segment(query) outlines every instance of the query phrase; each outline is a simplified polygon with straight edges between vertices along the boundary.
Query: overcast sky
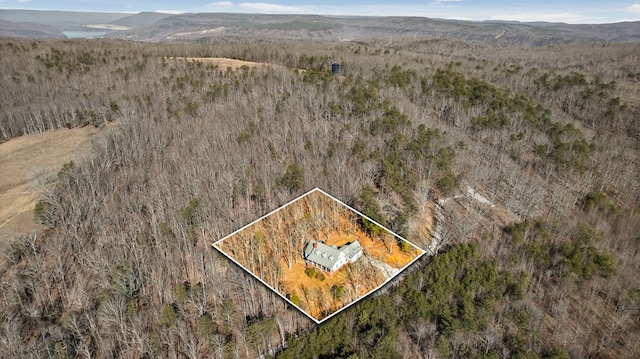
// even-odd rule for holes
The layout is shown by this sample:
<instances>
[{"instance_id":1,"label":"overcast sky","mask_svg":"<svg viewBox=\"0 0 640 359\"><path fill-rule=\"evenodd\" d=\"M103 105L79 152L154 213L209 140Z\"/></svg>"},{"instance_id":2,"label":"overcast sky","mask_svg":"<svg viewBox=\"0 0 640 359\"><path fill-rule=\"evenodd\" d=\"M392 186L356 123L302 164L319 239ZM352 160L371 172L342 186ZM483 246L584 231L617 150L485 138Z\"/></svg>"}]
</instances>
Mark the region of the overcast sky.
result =
<instances>
[{"instance_id":1,"label":"overcast sky","mask_svg":"<svg viewBox=\"0 0 640 359\"><path fill-rule=\"evenodd\" d=\"M604 23L640 20L640 0L631 1L603 0L596 1L558 0L530 0L526 1L516 0L505 1L493 0L433 0L429 1L407 0L356 0L352 1L336 0L305 0L293 1L287 0L241 1L171 0L0 0L0 9L29 9L128 12L157 11L173 13L192 12L225 12L248 13L292 14L350 15L399 16L416 16L447 19L487 20L541 21L575 23Z\"/></svg>"}]
</instances>

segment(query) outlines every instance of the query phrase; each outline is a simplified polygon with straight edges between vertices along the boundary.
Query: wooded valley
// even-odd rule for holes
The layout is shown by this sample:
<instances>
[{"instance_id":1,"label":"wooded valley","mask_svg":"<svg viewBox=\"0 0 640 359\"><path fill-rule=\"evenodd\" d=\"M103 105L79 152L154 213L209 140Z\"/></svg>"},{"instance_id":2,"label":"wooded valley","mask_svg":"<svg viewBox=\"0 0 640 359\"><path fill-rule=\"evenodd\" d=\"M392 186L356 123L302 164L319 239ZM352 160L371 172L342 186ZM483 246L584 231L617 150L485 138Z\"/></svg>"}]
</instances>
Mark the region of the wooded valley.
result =
<instances>
[{"instance_id":1,"label":"wooded valley","mask_svg":"<svg viewBox=\"0 0 640 359\"><path fill-rule=\"evenodd\" d=\"M237 38L158 44L111 40L0 40L0 143L43 131L86 126L102 128L88 149L37 185L40 194L33 216L43 229L15 235L7 245L5 264L0 269L0 357L156 358L250 358L262 356L285 358L578 358L631 358L640 355L640 129L640 43L582 43L533 48L498 47L479 43L414 37L392 41L324 42ZM444 221L443 238L436 255L422 257L398 280L318 326L212 248L211 243L317 186L426 250L432 237L418 230L436 206ZM268 64L234 69L179 57L224 57ZM340 76L330 74L333 60L342 64ZM476 190L486 201L474 200Z\"/></svg>"}]
</instances>

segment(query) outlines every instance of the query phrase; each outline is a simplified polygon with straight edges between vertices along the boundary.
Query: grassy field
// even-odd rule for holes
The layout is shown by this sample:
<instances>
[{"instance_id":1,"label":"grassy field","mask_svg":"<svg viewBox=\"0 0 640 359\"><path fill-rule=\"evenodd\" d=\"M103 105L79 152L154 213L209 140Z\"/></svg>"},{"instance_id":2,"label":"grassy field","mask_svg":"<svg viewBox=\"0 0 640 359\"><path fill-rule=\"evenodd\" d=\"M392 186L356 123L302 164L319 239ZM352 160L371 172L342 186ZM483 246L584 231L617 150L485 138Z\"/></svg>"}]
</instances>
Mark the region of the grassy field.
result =
<instances>
[{"instance_id":1,"label":"grassy field","mask_svg":"<svg viewBox=\"0 0 640 359\"><path fill-rule=\"evenodd\" d=\"M36 134L23 136L0 144L0 205L0 246L11 236L38 228L33 219L33 211L38 195L38 189L34 187L34 182L38 176L54 174L63 164L72 160L77 155L81 153L83 148L93 136L101 130L91 126L81 128L63 129ZM4 257L0 257L1 262Z\"/></svg>"}]
</instances>

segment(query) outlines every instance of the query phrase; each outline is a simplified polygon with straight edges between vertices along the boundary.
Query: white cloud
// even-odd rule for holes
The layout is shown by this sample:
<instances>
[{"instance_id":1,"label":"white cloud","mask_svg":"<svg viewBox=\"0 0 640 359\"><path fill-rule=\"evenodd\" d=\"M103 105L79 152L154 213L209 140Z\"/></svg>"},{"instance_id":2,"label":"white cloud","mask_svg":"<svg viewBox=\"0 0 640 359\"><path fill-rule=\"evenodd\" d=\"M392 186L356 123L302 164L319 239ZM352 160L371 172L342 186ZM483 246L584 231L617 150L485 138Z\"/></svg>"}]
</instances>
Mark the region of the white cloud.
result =
<instances>
[{"instance_id":1,"label":"white cloud","mask_svg":"<svg viewBox=\"0 0 640 359\"><path fill-rule=\"evenodd\" d=\"M295 6L280 5L278 4L262 3L244 2L237 5L240 7L245 9L259 12L274 13L302 13L306 12L303 8Z\"/></svg>"},{"instance_id":2,"label":"white cloud","mask_svg":"<svg viewBox=\"0 0 640 359\"><path fill-rule=\"evenodd\" d=\"M183 14L186 12L179 10L155 10L155 12L160 13L175 15Z\"/></svg>"},{"instance_id":3,"label":"white cloud","mask_svg":"<svg viewBox=\"0 0 640 359\"><path fill-rule=\"evenodd\" d=\"M625 10L635 13L640 13L640 4L633 4Z\"/></svg>"},{"instance_id":4,"label":"white cloud","mask_svg":"<svg viewBox=\"0 0 640 359\"><path fill-rule=\"evenodd\" d=\"M225 1L219 1L221 2L216 2L205 5L208 7L233 7L234 5L234 3L233 2Z\"/></svg>"},{"instance_id":5,"label":"white cloud","mask_svg":"<svg viewBox=\"0 0 640 359\"><path fill-rule=\"evenodd\" d=\"M17 0L18 3L27 3L33 1L31 0Z\"/></svg>"},{"instance_id":6,"label":"white cloud","mask_svg":"<svg viewBox=\"0 0 640 359\"><path fill-rule=\"evenodd\" d=\"M473 19L469 17L461 16L450 16L445 18L445 19L450 20L456 20L469 21L473 21Z\"/></svg>"},{"instance_id":7,"label":"white cloud","mask_svg":"<svg viewBox=\"0 0 640 359\"><path fill-rule=\"evenodd\" d=\"M518 21L521 22L534 22L538 21L551 22L576 23L586 23L590 18L578 14L564 13L518 13L494 15L490 16L490 20Z\"/></svg>"},{"instance_id":8,"label":"white cloud","mask_svg":"<svg viewBox=\"0 0 640 359\"><path fill-rule=\"evenodd\" d=\"M464 0L435 0L428 4L431 5L439 5L443 3L456 2L461 2Z\"/></svg>"}]
</instances>

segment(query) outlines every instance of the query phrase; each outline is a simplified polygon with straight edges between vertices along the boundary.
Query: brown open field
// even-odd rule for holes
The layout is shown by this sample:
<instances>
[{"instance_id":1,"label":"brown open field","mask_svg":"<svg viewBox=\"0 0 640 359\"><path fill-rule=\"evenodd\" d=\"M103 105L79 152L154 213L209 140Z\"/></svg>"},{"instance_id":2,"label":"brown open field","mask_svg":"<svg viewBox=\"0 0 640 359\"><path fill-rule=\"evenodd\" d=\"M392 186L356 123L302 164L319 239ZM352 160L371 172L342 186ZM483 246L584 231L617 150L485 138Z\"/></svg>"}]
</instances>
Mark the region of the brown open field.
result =
<instances>
[{"instance_id":1,"label":"brown open field","mask_svg":"<svg viewBox=\"0 0 640 359\"><path fill-rule=\"evenodd\" d=\"M234 59L221 57L172 57L169 59L182 60L186 60L192 62L200 62L206 64L212 64L217 66L221 69L231 68L232 70L236 70L244 66L251 68L258 67L279 67L284 68L284 66L271 64L260 62L247 61ZM302 72L305 70L298 70Z\"/></svg>"},{"instance_id":2,"label":"brown open field","mask_svg":"<svg viewBox=\"0 0 640 359\"><path fill-rule=\"evenodd\" d=\"M92 126L87 126L82 128L64 129L36 134L22 136L0 144L0 247L12 234L25 232L35 229L36 225L33 220L33 210L37 196L36 190L30 183L38 172L43 171L48 174L52 174L59 170L63 164L73 159L74 155L100 130Z\"/></svg>"},{"instance_id":3,"label":"brown open field","mask_svg":"<svg viewBox=\"0 0 640 359\"><path fill-rule=\"evenodd\" d=\"M211 64L219 66L222 69L226 69L228 66L234 70L243 66L253 67L264 66L268 64L248 61L239 60L227 58L215 57L173 57L169 59L195 61L201 62L207 64Z\"/></svg>"}]
</instances>

